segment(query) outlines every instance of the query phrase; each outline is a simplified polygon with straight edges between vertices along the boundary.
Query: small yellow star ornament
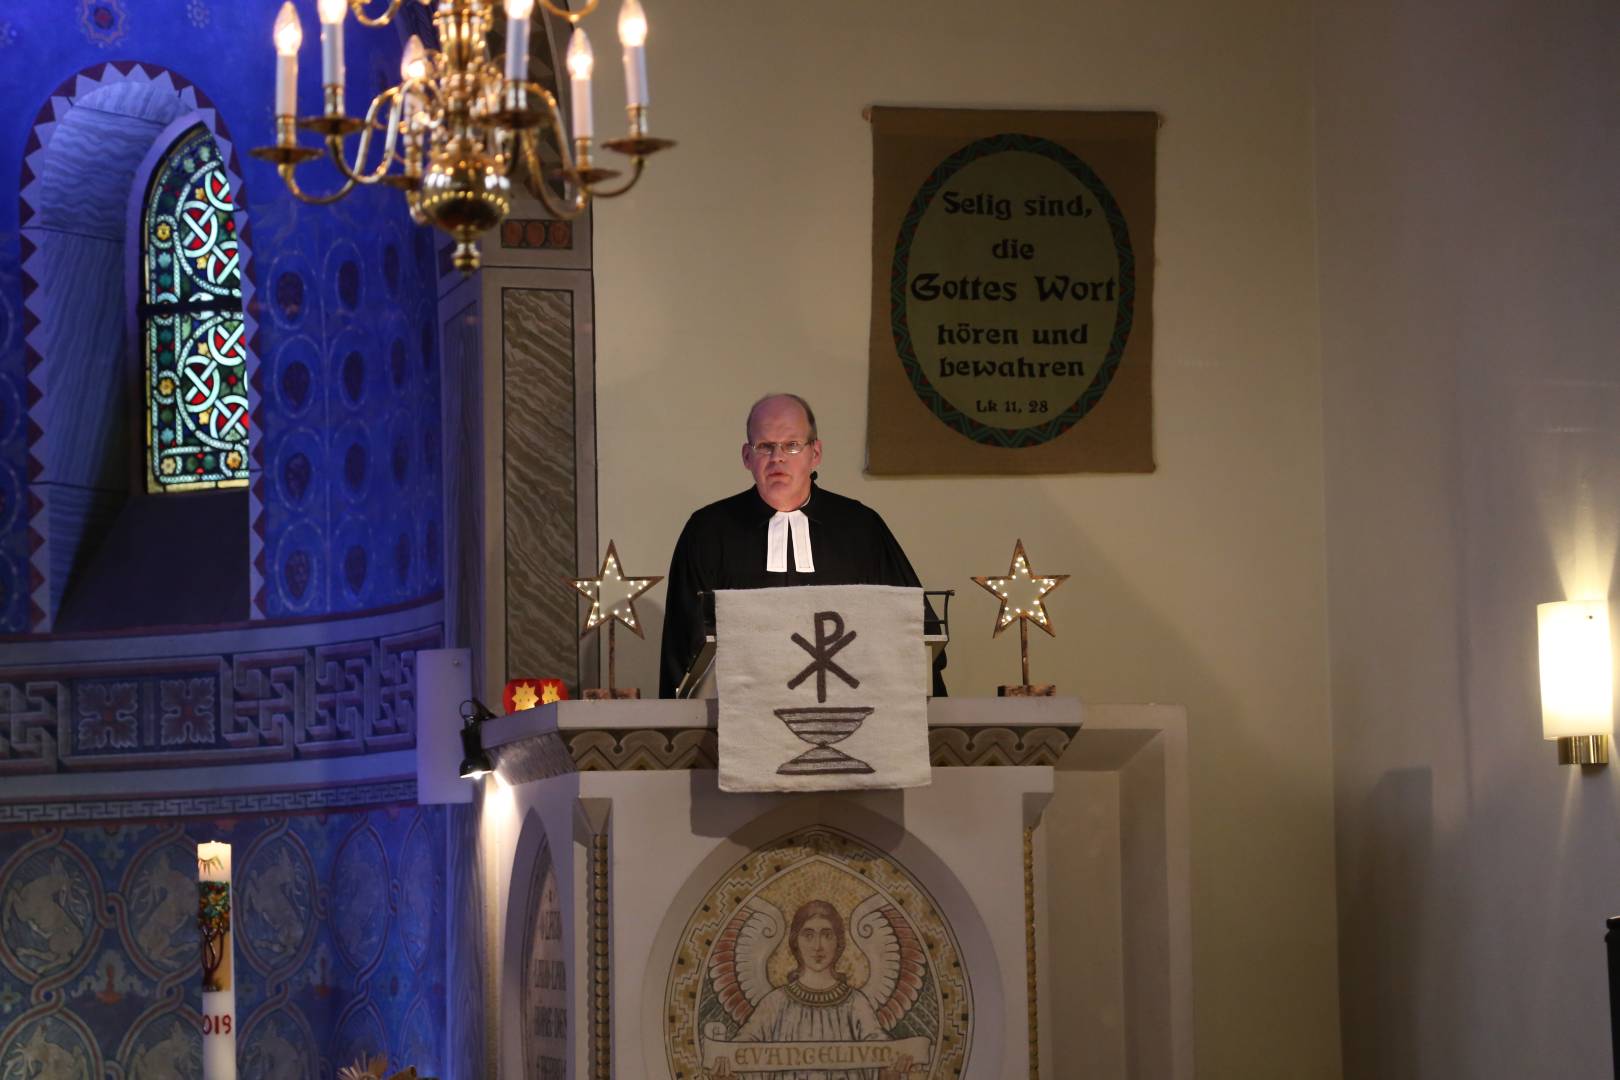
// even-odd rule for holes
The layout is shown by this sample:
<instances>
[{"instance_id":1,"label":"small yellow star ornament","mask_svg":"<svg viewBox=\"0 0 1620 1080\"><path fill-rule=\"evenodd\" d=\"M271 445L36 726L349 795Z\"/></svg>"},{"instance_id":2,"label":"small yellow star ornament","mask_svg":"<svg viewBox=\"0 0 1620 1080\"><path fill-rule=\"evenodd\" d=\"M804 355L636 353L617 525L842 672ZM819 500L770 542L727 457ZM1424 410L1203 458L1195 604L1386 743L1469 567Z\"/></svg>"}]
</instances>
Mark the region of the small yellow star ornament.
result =
<instances>
[{"instance_id":1,"label":"small yellow star ornament","mask_svg":"<svg viewBox=\"0 0 1620 1080\"><path fill-rule=\"evenodd\" d=\"M574 588L593 604L580 636L585 637L605 622L612 620L622 623L639 637L645 637L633 601L662 580L662 576L639 578L625 576L614 543L610 538L599 575L594 579L569 579Z\"/></svg>"}]
</instances>

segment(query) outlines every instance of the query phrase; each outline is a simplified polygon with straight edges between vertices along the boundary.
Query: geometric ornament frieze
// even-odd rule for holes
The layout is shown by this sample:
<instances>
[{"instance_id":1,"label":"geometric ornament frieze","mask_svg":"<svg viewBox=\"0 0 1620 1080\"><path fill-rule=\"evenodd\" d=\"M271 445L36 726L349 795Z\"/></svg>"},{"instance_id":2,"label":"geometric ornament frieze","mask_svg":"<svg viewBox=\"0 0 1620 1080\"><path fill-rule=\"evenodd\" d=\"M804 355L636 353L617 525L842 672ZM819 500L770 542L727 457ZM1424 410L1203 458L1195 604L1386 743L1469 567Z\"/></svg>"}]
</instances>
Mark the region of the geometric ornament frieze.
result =
<instances>
[{"instance_id":1,"label":"geometric ornament frieze","mask_svg":"<svg viewBox=\"0 0 1620 1080\"><path fill-rule=\"evenodd\" d=\"M0 777L75 772L89 769L172 768L355 755L413 748L416 734L416 653L442 645L442 625L434 623L401 632L346 641L188 657L161 656L0 668Z\"/></svg>"}]
</instances>

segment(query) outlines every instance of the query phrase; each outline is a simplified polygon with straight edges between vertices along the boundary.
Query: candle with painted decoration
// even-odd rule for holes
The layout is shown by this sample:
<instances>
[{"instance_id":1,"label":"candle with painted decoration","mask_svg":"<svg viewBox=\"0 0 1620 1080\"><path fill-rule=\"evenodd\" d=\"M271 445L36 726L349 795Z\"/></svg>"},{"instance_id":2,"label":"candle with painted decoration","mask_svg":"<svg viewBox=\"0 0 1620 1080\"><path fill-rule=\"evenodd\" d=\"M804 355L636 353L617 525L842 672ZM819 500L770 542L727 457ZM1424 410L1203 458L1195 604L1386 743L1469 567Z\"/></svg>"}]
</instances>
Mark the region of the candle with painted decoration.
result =
<instances>
[{"instance_id":1,"label":"candle with painted decoration","mask_svg":"<svg viewBox=\"0 0 1620 1080\"><path fill-rule=\"evenodd\" d=\"M582 28L574 28L566 54L566 63L571 79L573 134L575 139L590 138L593 133L593 115L591 97L591 78L594 65L594 55L586 33Z\"/></svg>"},{"instance_id":2,"label":"candle with painted decoration","mask_svg":"<svg viewBox=\"0 0 1620 1080\"><path fill-rule=\"evenodd\" d=\"M197 849L199 902L198 917L202 941L203 988L202 997L203 1077L207 1080L234 1080L236 1073L235 995L233 977L231 919L231 846L222 842L210 841L199 844Z\"/></svg>"},{"instance_id":3,"label":"candle with painted decoration","mask_svg":"<svg viewBox=\"0 0 1620 1080\"><path fill-rule=\"evenodd\" d=\"M301 24L291 0L285 0L274 23L273 38L278 56L275 86L275 107L277 116L291 116L296 114L297 76L297 54L302 38Z\"/></svg>"}]
</instances>

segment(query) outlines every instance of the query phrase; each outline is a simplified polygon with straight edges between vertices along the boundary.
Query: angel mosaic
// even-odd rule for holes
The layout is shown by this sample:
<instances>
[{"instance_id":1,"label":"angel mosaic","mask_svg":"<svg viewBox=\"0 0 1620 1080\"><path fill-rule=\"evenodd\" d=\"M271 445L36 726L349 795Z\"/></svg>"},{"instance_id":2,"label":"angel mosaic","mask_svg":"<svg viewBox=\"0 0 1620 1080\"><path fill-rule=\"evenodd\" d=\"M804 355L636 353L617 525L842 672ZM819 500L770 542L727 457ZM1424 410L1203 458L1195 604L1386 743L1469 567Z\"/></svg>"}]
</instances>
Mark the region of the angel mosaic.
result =
<instances>
[{"instance_id":1,"label":"angel mosaic","mask_svg":"<svg viewBox=\"0 0 1620 1080\"><path fill-rule=\"evenodd\" d=\"M709 971L717 997L736 1027L717 1021L708 1025L704 1059L712 1077L733 1077L733 1071L771 1073L774 1080L896 1080L927 1068L933 1041L926 1037L892 1038L892 1028L917 1004L926 976L926 955L909 921L881 895L871 896L850 914L848 935L845 920L833 903L818 899L801 904L785 931L794 966L779 985L770 980L769 963L783 937L784 914L761 895L751 899L731 918L710 956ZM837 964L851 946L863 953L868 976L859 988Z\"/></svg>"},{"instance_id":2,"label":"angel mosaic","mask_svg":"<svg viewBox=\"0 0 1620 1080\"><path fill-rule=\"evenodd\" d=\"M690 912L675 947L665 991L666 1045L670 1075L712 1080L952 1080L965 1069L972 1036L972 992L955 933L927 890L890 854L857 837L825 825L811 825L747 852L714 882Z\"/></svg>"}]
</instances>

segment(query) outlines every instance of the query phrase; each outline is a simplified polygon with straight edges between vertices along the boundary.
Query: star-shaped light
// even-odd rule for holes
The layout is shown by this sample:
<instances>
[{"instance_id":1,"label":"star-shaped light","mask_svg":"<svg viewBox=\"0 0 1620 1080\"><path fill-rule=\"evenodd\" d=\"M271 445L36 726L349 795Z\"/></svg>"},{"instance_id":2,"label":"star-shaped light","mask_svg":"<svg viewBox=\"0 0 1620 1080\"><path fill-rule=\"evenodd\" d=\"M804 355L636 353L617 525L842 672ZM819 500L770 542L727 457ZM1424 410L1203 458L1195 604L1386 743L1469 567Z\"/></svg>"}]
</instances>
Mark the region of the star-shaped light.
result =
<instances>
[{"instance_id":1,"label":"star-shaped light","mask_svg":"<svg viewBox=\"0 0 1620 1080\"><path fill-rule=\"evenodd\" d=\"M555 703L561 700L559 689L555 682L549 681L542 686L540 701L541 704L546 704Z\"/></svg>"},{"instance_id":2,"label":"star-shaped light","mask_svg":"<svg viewBox=\"0 0 1620 1080\"><path fill-rule=\"evenodd\" d=\"M524 682L517 685L512 692L514 711L521 711L534 708L539 702L535 687L532 683Z\"/></svg>"},{"instance_id":3,"label":"star-shaped light","mask_svg":"<svg viewBox=\"0 0 1620 1080\"><path fill-rule=\"evenodd\" d=\"M634 599L662 580L662 576L638 578L628 577L624 574L614 543L610 539L598 578L592 579L568 579L576 590L593 603L582 633L582 637L597 629L601 624L614 620L622 623L639 637L644 637L642 627L634 607Z\"/></svg>"},{"instance_id":4,"label":"star-shaped light","mask_svg":"<svg viewBox=\"0 0 1620 1080\"><path fill-rule=\"evenodd\" d=\"M1015 621L1031 622L1055 638L1055 633L1044 605L1044 597L1068 579L1068 574L1041 576L1033 573L1020 538L1016 543L1007 577L974 576L972 580L1001 600L994 635L998 635Z\"/></svg>"}]
</instances>

